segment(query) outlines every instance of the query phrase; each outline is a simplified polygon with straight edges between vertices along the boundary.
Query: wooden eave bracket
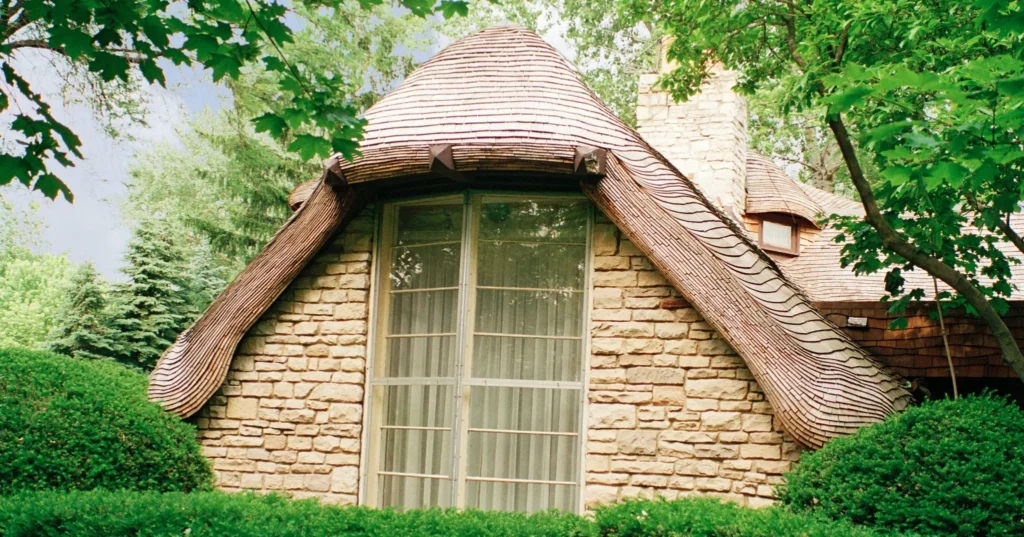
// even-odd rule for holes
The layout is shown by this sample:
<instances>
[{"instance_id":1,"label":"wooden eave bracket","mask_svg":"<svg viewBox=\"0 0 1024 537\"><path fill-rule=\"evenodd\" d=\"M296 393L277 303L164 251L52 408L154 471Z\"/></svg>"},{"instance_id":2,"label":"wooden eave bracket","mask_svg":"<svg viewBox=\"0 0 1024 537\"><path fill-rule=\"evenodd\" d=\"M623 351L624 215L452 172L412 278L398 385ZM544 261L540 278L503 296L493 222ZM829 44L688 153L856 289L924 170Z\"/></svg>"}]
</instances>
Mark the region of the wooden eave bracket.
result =
<instances>
[{"instance_id":1,"label":"wooden eave bracket","mask_svg":"<svg viewBox=\"0 0 1024 537\"><path fill-rule=\"evenodd\" d=\"M574 166L574 173L578 175L604 176L607 171L607 150L585 145L575 147Z\"/></svg>"},{"instance_id":2,"label":"wooden eave bracket","mask_svg":"<svg viewBox=\"0 0 1024 537\"><path fill-rule=\"evenodd\" d=\"M464 174L456 170L451 144L439 144L429 146L430 155L430 170L446 177L457 183L464 184L470 183L469 178Z\"/></svg>"},{"instance_id":3,"label":"wooden eave bracket","mask_svg":"<svg viewBox=\"0 0 1024 537\"><path fill-rule=\"evenodd\" d=\"M342 157L339 155L334 155L323 161L323 167L324 181L333 188L338 189L348 184L341 169L341 161Z\"/></svg>"}]
</instances>

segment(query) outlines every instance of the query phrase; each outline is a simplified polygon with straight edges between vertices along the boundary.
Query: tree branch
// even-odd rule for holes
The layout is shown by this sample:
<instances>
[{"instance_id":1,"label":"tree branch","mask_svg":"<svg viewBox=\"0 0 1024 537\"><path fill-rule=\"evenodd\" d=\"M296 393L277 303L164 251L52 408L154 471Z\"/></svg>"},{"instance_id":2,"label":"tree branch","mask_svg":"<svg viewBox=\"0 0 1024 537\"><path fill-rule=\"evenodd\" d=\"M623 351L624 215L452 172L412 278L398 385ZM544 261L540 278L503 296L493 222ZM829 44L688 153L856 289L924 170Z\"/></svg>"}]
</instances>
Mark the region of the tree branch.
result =
<instances>
[{"instance_id":1,"label":"tree branch","mask_svg":"<svg viewBox=\"0 0 1024 537\"><path fill-rule=\"evenodd\" d=\"M1008 214L1006 219L1000 218L996 220L996 228L1020 251L1024 254L1024 240L1019 233L1010 226L1009 221ZM982 210L979 200L970 192L965 192L964 196L975 212L980 214Z\"/></svg>"},{"instance_id":2,"label":"tree branch","mask_svg":"<svg viewBox=\"0 0 1024 537\"><path fill-rule=\"evenodd\" d=\"M885 219L879 209L870 185L866 178L860 165L850 136L841 117L837 115L828 119L828 124L834 135L850 174L852 182L860 195L865 211L865 221L879 233L883 247L893 252L942 281L958 292L978 313L988 326L1000 347L1005 362L1014 370L1018 377L1024 380L1024 357L1013 335L1001 317L982 292L964 275L940 260L926 254L895 231Z\"/></svg>"}]
</instances>

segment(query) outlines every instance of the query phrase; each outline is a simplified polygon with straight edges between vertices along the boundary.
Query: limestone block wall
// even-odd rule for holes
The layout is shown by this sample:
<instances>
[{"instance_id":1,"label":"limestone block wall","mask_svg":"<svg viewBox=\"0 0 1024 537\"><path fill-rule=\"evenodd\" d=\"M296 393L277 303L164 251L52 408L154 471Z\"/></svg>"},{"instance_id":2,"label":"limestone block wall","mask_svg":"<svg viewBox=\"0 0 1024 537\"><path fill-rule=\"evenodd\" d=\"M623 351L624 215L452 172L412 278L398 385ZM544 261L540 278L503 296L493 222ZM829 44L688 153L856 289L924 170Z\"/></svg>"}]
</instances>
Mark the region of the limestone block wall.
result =
<instances>
[{"instance_id":1,"label":"limestone block wall","mask_svg":"<svg viewBox=\"0 0 1024 537\"><path fill-rule=\"evenodd\" d=\"M595 224L593 289L586 456L586 507L636 495L673 497L696 494L722 495L749 506L771 503L773 487L799 456L800 446L782 432L770 406L744 362L618 230L606 220Z\"/></svg>"},{"instance_id":2,"label":"limestone block wall","mask_svg":"<svg viewBox=\"0 0 1024 537\"><path fill-rule=\"evenodd\" d=\"M372 209L366 209L318 255L241 342L222 389L200 413L196 422L204 454L212 460L219 488L229 491L249 490L286 492L298 497L318 497L333 503L353 504L357 502L365 377L370 263L374 225Z\"/></svg>"},{"instance_id":3,"label":"limestone block wall","mask_svg":"<svg viewBox=\"0 0 1024 537\"><path fill-rule=\"evenodd\" d=\"M781 432L768 403L740 358L607 219L599 214L594 227L590 359L585 456L585 502L587 506L635 495L715 494L730 497L746 505L770 503L773 486L798 456L798 447ZM229 491L251 490L285 492L297 497L318 497L331 503L356 504L360 487L371 260L374 224L373 211L368 208L327 246L242 341L222 389L196 417L203 453L212 460L219 488Z\"/></svg>"}]
</instances>

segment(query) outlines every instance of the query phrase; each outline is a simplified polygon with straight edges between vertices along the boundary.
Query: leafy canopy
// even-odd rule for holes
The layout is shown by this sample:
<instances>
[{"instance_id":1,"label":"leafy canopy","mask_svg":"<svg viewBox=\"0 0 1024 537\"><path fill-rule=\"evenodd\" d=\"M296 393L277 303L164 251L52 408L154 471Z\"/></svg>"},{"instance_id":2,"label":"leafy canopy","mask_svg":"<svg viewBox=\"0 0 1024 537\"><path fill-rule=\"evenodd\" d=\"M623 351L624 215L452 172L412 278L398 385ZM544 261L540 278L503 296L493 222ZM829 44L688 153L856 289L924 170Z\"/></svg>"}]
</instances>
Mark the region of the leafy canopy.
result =
<instances>
[{"instance_id":1,"label":"leafy canopy","mask_svg":"<svg viewBox=\"0 0 1024 537\"><path fill-rule=\"evenodd\" d=\"M0 186L15 180L54 199L59 193L70 202L74 197L65 183L50 169L50 158L63 166L73 166L75 158L82 159L81 141L71 128L56 119L46 98L34 90L14 61L21 51L44 50L60 61L80 65L106 82L119 81L127 83L139 76L148 83L164 85L166 67L199 65L210 69L214 81L239 79L244 67L249 66L274 74L280 95L277 106L254 119L257 130L289 141L288 148L305 160L337 153L353 157L364 121L357 118L358 105L352 100L353 89L339 73L319 70L307 64L302 56L288 57L281 48L294 40L294 28L303 24L302 16L287 2L256 0L195 0L184 4L167 0L129 0L110 2L95 0L0 0L0 112L12 118L9 126L13 140L5 140L0 151ZM466 0L398 0L404 9L421 18L439 11L445 18L467 13ZM330 11L342 8L343 0L299 0L294 6L316 11ZM357 0L363 10L382 4L383 0Z\"/></svg>"},{"instance_id":2,"label":"leafy canopy","mask_svg":"<svg viewBox=\"0 0 1024 537\"><path fill-rule=\"evenodd\" d=\"M835 219L844 246L842 261L860 273L886 272L886 288L894 313L926 295L924 289L905 289L904 272L923 269L956 291L939 296L984 317L1018 373L1024 375L1024 359L999 315L1007 310L1006 299L1012 291L1013 263L996 244L1009 242L1024 254L1024 242L1009 220L1020 211L1024 192L1024 6L1011 0L879 0L795 2L791 0L676 0L665 2L626 0L624 14L636 20L653 20L675 38L668 53L680 66L662 80L680 99L694 92L716 61L741 72L741 89L751 93L767 85L780 85L777 109L818 112L820 124L831 129L866 211L867 219ZM873 185L865 175L869 165L879 170Z\"/></svg>"}]
</instances>

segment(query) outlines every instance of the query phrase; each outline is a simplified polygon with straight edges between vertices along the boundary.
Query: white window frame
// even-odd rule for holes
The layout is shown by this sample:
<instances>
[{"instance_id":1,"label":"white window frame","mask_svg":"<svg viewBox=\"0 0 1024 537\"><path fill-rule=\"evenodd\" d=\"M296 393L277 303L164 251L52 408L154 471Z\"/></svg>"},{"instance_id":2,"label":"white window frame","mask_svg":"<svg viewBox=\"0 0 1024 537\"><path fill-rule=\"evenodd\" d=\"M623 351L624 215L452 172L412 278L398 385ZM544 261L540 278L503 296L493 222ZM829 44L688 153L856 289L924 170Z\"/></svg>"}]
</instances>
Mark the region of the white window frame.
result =
<instances>
[{"instance_id":1,"label":"white window frame","mask_svg":"<svg viewBox=\"0 0 1024 537\"><path fill-rule=\"evenodd\" d=\"M359 477L358 504L377 508L377 489L379 458L381 401L374 397L374 385L388 385L388 378L375 379L375 369L384 334L380 321L387 318L388 271L390 263L382 257L385 247L386 216L394 207L462 200L464 211L459 285L460 289L457 333L471 334L473 330L475 298L475 267L479 222L474 220L483 198L506 198L510 201L523 200L587 200L584 195L576 193L549 193L478 190L469 189L455 194L439 194L383 200L375 204L375 229L372 259L369 326L367 344ZM499 379L478 378L466 383L463 373L472 354L473 337L463 337L456 356L454 412L463 418L453 422L452 457L453 507L464 508L465 498L467 456L463 456L468 440L468 399L471 386L493 386L535 388L573 388L579 391L579 421L577 430L576 513L583 512L585 505L586 457L589 372L591 340L590 321L592 298L594 207L588 201L585 238L582 327L581 336L582 353L580 378L578 382ZM435 379L425 379L422 383L437 383ZM402 379L404 383L416 382L412 379Z\"/></svg>"}]
</instances>

